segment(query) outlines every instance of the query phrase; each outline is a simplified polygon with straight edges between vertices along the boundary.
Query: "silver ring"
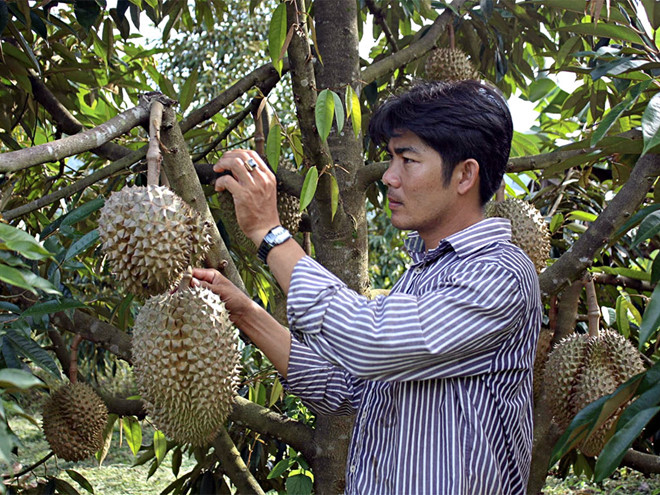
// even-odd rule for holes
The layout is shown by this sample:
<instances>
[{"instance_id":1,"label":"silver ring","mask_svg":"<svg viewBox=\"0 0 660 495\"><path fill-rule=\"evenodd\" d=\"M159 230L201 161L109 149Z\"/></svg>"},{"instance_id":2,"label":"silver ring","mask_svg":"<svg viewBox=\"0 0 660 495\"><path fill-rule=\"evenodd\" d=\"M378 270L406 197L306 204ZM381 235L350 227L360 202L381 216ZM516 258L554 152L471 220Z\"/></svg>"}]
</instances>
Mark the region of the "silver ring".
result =
<instances>
[{"instance_id":1,"label":"silver ring","mask_svg":"<svg viewBox=\"0 0 660 495\"><path fill-rule=\"evenodd\" d=\"M250 172L254 170L258 167L258 163L252 158L248 158L246 162L246 164L248 167Z\"/></svg>"}]
</instances>

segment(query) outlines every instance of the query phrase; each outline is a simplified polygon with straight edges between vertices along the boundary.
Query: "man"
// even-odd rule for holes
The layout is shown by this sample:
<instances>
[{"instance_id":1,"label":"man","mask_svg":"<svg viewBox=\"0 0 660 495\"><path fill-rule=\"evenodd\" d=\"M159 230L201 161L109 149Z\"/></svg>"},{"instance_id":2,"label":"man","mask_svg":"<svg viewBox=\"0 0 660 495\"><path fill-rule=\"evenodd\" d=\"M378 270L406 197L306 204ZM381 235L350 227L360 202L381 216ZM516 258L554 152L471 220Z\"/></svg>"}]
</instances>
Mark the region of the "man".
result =
<instances>
[{"instance_id":1,"label":"man","mask_svg":"<svg viewBox=\"0 0 660 495\"><path fill-rule=\"evenodd\" d=\"M540 296L535 268L522 251L510 243L510 223L503 219L483 219L483 206L500 185L507 162L513 130L510 115L503 99L489 87L472 80L454 84L426 83L384 103L370 119L370 136L374 142L385 144L392 160L382 179L387 188L393 226L412 231L406 243L412 263L388 296L371 301L357 294L305 254L296 242L270 230L279 225L276 207L276 180L254 151L235 150L224 155L214 168L233 172L216 180L216 189L230 191L234 197L239 225L260 249L287 296L290 328L298 340L216 271L197 269L193 275L224 299L234 321L270 359L285 379L287 387L315 410L326 413L357 413L348 459L346 494L524 494L529 472L532 437L532 367L541 314Z\"/></svg>"}]
</instances>

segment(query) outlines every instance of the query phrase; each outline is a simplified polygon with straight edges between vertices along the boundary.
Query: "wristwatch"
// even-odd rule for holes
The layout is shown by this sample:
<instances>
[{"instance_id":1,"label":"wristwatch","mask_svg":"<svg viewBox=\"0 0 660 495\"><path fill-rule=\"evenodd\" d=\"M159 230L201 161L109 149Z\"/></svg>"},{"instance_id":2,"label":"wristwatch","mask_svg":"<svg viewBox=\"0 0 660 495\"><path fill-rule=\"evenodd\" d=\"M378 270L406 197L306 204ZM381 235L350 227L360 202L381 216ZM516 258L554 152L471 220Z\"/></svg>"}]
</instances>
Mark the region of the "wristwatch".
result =
<instances>
[{"instance_id":1,"label":"wristwatch","mask_svg":"<svg viewBox=\"0 0 660 495\"><path fill-rule=\"evenodd\" d=\"M257 256L264 264L271 249L285 242L292 237L288 230L280 225L272 228L265 236L258 249Z\"/></svg>"}]
</instances>

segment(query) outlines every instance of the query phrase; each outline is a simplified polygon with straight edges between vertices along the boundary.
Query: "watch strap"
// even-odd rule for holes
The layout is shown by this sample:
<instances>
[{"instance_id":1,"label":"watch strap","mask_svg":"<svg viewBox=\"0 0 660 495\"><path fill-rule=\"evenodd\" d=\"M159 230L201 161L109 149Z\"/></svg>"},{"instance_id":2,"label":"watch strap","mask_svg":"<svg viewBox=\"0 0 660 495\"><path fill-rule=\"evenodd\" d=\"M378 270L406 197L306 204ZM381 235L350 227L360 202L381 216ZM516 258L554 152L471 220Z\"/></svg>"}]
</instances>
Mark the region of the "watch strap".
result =
<instances>
[{"instance_id":1,"label":"watch strap","mask_svg":"<svg viewBox=\"0 0 660 495\"><path fill-rule=\"evenodd\" d=\"M289 231L280 225L272 228L264 237L257 251L257 256L262 263L266 263L268 255L271 249L285 242L292 237ZM278 231L278 235L274 235L274 231Z\"/></svg>"}]
</instances>

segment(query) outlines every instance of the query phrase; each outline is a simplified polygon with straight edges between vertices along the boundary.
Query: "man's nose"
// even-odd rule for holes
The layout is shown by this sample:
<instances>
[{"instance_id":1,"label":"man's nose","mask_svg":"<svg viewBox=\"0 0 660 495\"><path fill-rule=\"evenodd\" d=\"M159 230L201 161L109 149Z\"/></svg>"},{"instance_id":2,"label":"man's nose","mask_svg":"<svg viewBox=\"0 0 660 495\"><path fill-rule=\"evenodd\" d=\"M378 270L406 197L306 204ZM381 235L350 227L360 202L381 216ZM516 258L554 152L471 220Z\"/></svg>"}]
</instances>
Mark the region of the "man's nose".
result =
<instances>
[{"instance_id":1,"label":"man's nose","mask_svg":"<svg viewBox=\"0 0 660 495\"><path fill-rule=\"evenodd\" d=\"M382 177L382 181L386 186L391 187L398 187L399 182L396 174L391 163L385 172Z\"/></svg>"}]
</instances>

